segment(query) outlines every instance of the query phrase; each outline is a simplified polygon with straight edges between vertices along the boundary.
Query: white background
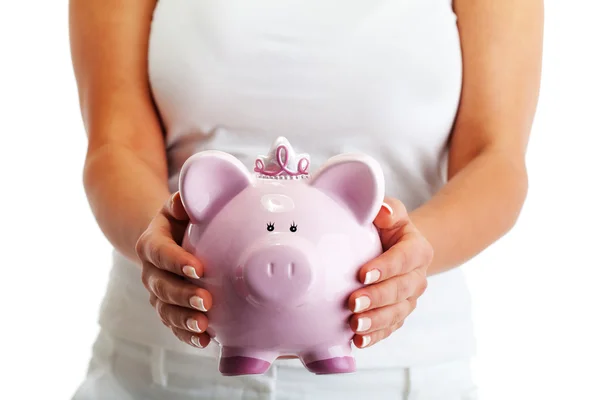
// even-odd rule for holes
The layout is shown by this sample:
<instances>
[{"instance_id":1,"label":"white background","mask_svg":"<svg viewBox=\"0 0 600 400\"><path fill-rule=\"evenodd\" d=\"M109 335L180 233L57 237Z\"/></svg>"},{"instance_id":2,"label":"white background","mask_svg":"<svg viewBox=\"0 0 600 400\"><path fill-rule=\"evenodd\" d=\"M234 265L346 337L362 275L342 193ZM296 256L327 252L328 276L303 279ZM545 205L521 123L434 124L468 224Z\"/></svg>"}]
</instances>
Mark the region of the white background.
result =
<instances>
[{"instance_id":1,"label":"white background","mask_svg":"<svg viewBox=\"0 0 600 400\"><path fill-rule=\"evenodd\" d=\"M467 266L469 282L472 289L479 352L475 364L482 400L600 399L600 259L597 252L600 245L600 120L600 42L599 3L592 0L546 1L546 34L542 91L529 152L530 193L520 219L513 231ZM86 140L81 121L70 61L67 24L67 1L0 1L0 9L0 253L0 399L68 399L84 376L96 330L97 310L104 291L110 264L110 247L101 234L88 207L81 182Z\"/></svg>"}]
</instances>

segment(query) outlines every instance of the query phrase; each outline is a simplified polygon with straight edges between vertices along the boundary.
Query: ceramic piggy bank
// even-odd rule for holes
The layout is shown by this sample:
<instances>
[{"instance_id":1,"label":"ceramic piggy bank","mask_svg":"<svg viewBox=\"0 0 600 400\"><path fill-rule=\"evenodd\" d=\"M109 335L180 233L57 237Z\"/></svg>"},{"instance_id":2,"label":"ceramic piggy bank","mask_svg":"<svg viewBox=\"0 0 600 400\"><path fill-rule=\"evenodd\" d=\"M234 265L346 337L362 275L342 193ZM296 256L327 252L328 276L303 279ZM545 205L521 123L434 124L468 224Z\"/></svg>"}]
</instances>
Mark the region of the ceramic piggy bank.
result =
<instances>
[{"instance_id":1,"label":"ceramic piggy bank","mask_svg":"<svg viewBox=\"0 0 600 400\"><path fill-rule=\"evenodd\" d=\"M277 358L283 356L297 356L308 370L317 374L352 373L356 368L351 349L352 332L349 325L348 296L359 287L358 270L363 264L381 254L381 244L373 221L379 210L384 196L384 178L379 164L368 156L357 154L344 154L331 158L312 176L309 171L310 163L308 155L296 154L285 138L278 138L267 156L258 156L252 173L238 159L226 153L215 151L200 152L189 158L183 166L179 182L182 201L191 221L182 246L204 263L204 276L193 282L209 291L213 297L213 307L208 311L209 333L221 347L219 371L226 376L264 373Z\"/></svg>"}]
</instances>

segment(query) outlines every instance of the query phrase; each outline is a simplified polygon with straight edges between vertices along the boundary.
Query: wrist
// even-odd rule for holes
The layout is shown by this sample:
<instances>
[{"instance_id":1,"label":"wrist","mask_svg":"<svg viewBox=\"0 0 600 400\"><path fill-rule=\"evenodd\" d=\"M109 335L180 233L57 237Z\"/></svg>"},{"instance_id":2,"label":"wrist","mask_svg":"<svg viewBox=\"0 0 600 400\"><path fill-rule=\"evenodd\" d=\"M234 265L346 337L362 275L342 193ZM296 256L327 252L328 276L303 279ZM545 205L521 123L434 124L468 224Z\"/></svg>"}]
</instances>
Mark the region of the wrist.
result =
<instances>
[{"instance_id":1,"label":"wrist","mask_svg":"<svg viewBox=\"0 0 600 400\"><path fill-rule=\"evenodd\" d=\"M88 156L85 167L84 176L84 185L90 206L100 228L108 240L122 255L135 262L139 263L135 250L135 246L138 240L170 196L165 179L158 178L157 173L136 157L130 150L114 148L109 152L99 150Z\"/></svg>"}]
</instances>

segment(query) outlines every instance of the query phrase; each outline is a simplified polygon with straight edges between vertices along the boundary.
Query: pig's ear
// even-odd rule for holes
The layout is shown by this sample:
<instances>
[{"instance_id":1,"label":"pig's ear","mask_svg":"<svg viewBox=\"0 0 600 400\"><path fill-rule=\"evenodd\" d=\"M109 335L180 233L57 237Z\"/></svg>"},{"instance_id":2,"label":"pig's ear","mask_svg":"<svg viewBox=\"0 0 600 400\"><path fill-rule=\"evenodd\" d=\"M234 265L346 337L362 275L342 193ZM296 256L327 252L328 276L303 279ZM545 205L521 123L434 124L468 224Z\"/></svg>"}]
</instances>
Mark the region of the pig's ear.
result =
<instances>
[{"instance_id":1,"label":"pig's ear","mask_svg":"<svg viewBox=\"0 0 600 400\"><path fill-rule=\"evenodd\" d=\"M346 206L354 215L360 224L372 223L380 209L384 198L384 177L380 166L373 158L360 154L343 154L331 158L317 172L310 181L310 185L324 192Z\"/></svg>"},{"instance_id":2,"label":"pig's ear","mask_svg":"<svg viewBox=\"0 0 600 400\"><path fill-rule=\"evenodd\" d=\"M251 181L251 177L245 166L236 158L229 154L218 151L209 150L191 156L183 165L179 179L179 189L183 205L192 222L197 223L209 220L220 211L222 207L249 185Z\"/></svg>"}]
</instances>

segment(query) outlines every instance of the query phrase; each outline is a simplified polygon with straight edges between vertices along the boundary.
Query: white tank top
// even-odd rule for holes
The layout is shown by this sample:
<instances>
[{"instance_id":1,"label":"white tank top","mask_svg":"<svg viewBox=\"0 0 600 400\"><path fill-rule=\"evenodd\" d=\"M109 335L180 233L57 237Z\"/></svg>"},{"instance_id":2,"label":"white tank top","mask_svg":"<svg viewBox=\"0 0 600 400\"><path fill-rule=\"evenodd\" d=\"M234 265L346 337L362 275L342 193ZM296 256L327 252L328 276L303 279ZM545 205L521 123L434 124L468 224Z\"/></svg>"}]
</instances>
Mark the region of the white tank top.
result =
<instances>
[{"instance_id":1,"label":"white tank top","mask_svg":"<svg viewBox=\"0 0 600 400\"><path fill-rule=\"evenodd\" d=\"M157 106L166 128L171 190L175 191L180 166L191 154L206 149L223 150L236 156L251 169L256 156L265 152L274 138L281 135L287 137L298 151L309 153L315 167L339 152L364 151L379 160L385 172L387 194L401 199L410 210L426 202L445 182L445 159L447 142L458 106L462 80L461 48L451 0L298 0L160 0L155 10L150 39L149 62L150 82ZM428 289L403 327L386 340L368 349L354 351L359 367L409 366L471 356L473 349L469 294L461 270L457 269L431 278ZM213 356L218 352L216 346L200 351L180 342L161 323L148 303L148 295L140 281L139 270L115 252L115 261L101 315L101 323L104 328L126 338L175 350ZM297 360L279 362L302 366Z\"/></svg>"}]
</instances>

